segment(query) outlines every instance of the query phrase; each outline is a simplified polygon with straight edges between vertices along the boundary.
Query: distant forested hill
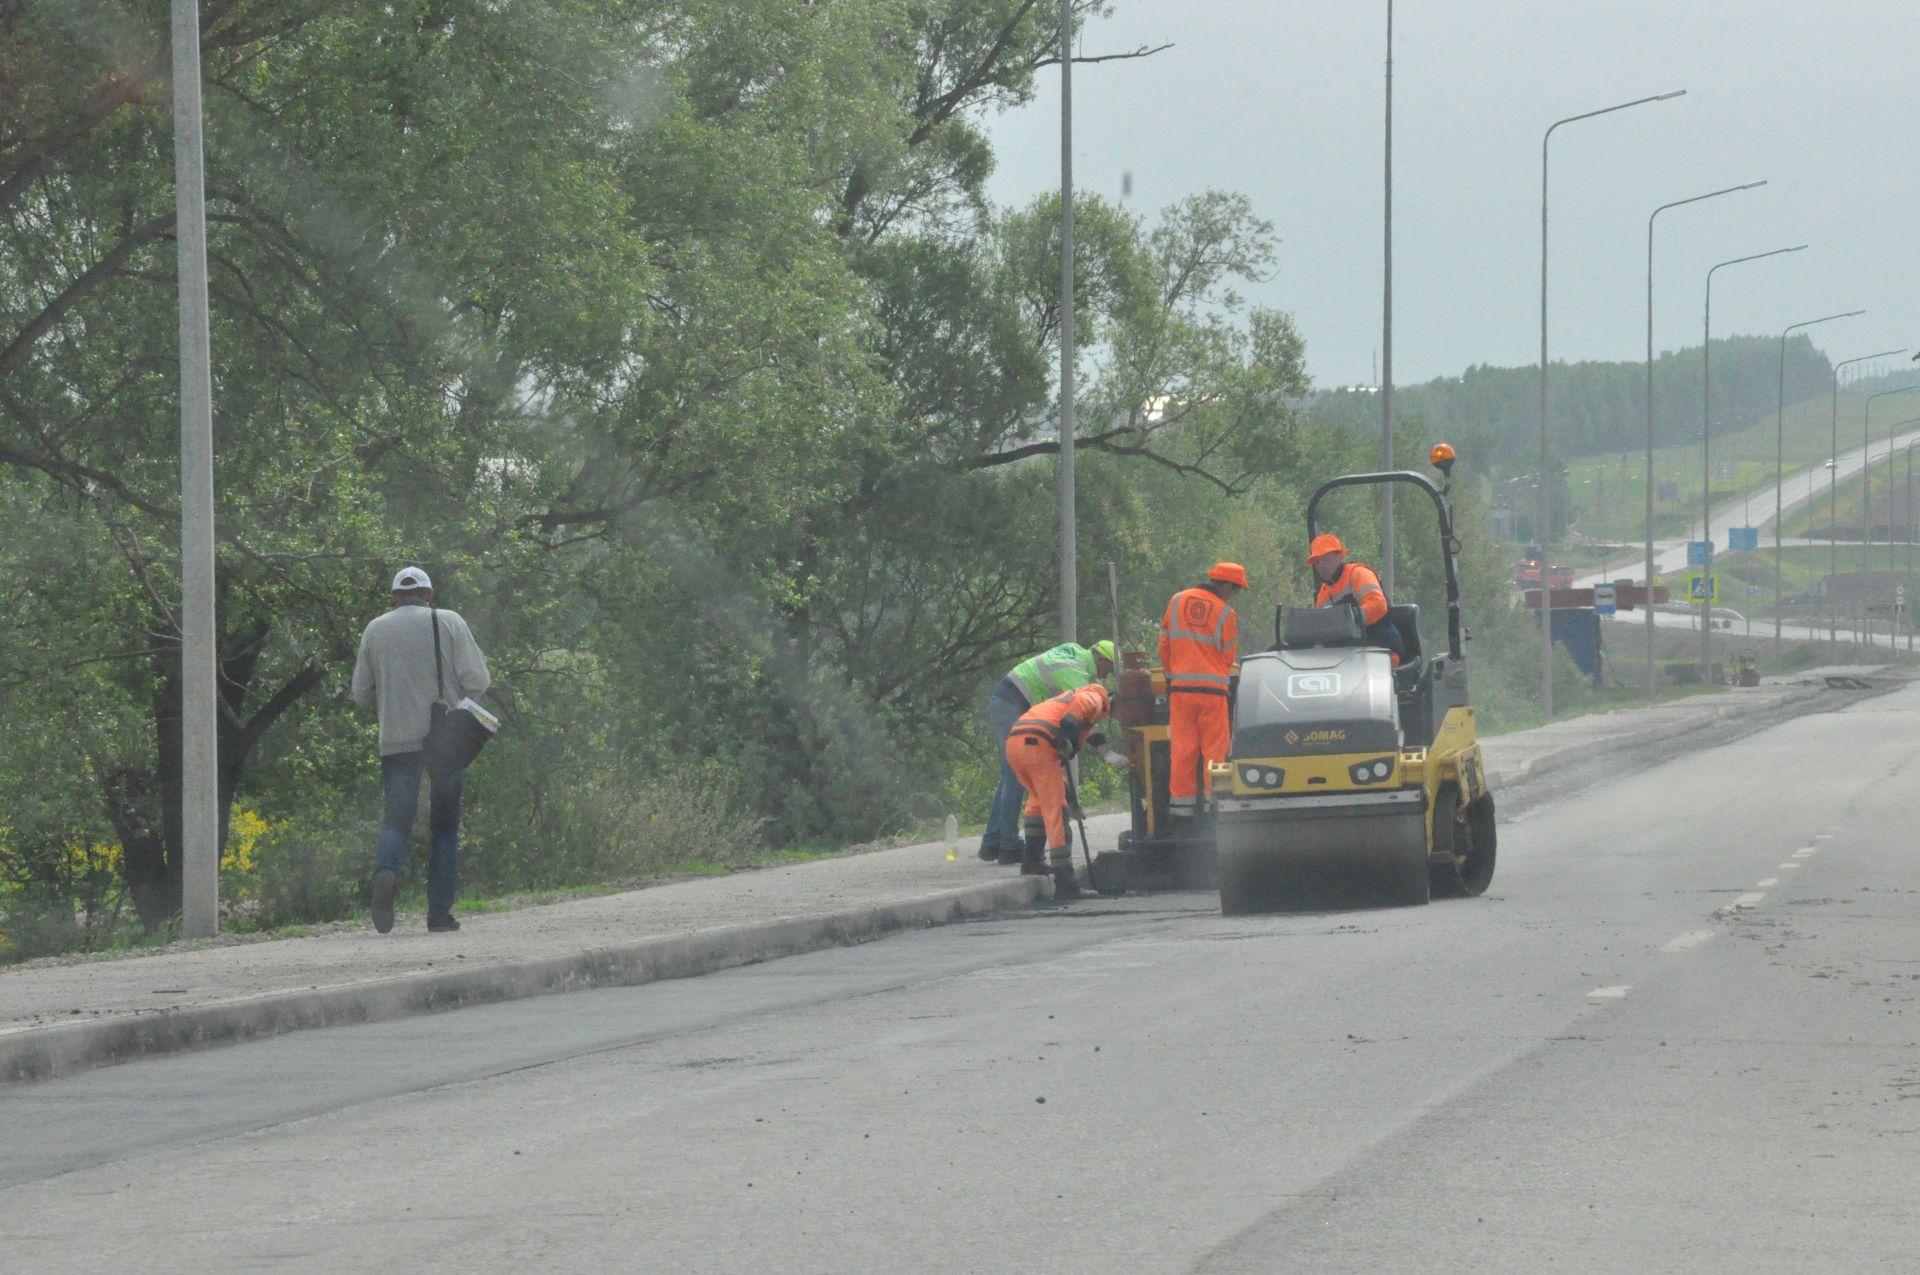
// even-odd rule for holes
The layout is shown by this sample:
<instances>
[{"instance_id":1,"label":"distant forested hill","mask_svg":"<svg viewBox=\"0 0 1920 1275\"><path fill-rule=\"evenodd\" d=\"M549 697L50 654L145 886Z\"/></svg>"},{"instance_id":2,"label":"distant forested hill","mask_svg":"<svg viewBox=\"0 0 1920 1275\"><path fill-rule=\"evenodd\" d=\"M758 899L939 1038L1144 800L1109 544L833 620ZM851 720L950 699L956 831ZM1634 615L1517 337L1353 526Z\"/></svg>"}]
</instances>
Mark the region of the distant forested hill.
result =
<instances>
[{"instance_id":1,"label":"distant forested hill","mask_svg":"<svg viewBox=\"0 0 1920 1275\"><path fill-rule=\"evenodd\" d=\"M1395 387L1395 419L1420 417L1428 434L1490 452L1493 462L1521 460L1538 443L1538 367L1476 366L1455 378L1439 378L1422 385ZM1569 457L1638 449L1645 441L1646 385L1644 361L1554 363L1550 383L1550 438L1555 453ZM1778 337L1739 336L1713 341L1712 360L1714 428L1741 426L1772 415L1776 403L1780 348ZM1702 408L1701 350L1690 348L1657 356L1654 367L1656 445L1664 446L1698 437ZM1786 402L1791 403L1830 391L1832 370L1827 358L1802 334L1787 341L1785 372ZM1311 405L1314 416L1378 430L1378 395L1369 390L1324 391Z\"/></svg>"}]
</instances>

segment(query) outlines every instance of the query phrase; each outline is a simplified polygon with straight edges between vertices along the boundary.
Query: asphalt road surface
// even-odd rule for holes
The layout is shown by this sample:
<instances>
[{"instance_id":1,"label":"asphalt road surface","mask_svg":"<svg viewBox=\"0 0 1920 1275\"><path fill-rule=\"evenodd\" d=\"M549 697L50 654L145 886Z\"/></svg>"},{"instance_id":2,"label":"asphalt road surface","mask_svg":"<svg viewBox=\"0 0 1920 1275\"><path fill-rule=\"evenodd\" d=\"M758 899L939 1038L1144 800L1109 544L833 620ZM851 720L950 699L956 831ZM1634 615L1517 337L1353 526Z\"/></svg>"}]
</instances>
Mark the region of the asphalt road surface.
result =
<instances>
[{"instance_id":1,"label":"asphalt road surface","mask_svg":"<svg viewBox=\"0 0 1920 1275\"><path fill-rule=\"evenodd\" d=\"M1910 1271L1920 1246L1920 890L1910 828L1920 765L1920 687L1790 721L1710 750L1643 753L1636 773L1561 779L1505 818L1499 872L1487 898L1408 909L1224 919L1198 894L1118 899L965 924L681 982L546 998L370 1027L319 1031L0 1091L0 1266L9 1271L838 1272Z\"/></svg>"}]
</instances>

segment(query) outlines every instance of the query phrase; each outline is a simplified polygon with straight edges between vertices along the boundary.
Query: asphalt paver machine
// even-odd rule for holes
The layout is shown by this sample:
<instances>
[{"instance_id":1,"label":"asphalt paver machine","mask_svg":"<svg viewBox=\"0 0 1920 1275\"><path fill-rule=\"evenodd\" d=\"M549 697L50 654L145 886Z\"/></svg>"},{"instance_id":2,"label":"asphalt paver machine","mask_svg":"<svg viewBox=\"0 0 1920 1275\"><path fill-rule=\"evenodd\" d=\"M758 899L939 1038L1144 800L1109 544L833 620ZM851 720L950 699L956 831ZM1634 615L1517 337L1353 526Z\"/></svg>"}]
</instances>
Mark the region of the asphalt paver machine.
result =
<instances>
[{"instance_id":1,"label":"asphalt paver machine","mask_svg":"<svg viewBox=\"0 0 1920 1275\"><path fill-rule=\"evenodd\" d=\"M1411 470L1342 475L1320 485L1307 502L1308 541L1317 533L1321 499L1342 488L1406 483L1428 496L1437 517L1446 593L1446 648L1429 656L1422 645L1417 606L1399 605L1390 610L1407 648L1397 669L1386 649L1368 645L1359 614L1350 608L1288 610L1277 615L1274 649L1243 657L1234 682L1230 757L1207 770L1201 813L1190 820L1168 818L1165 676L1132 652L1123 664L1116 714L1131 767L1132 823L1115 850L1093 862L1093 884L1102 891L1218 887L1227 914L1382 903L1423 904L1435 896L1479 895L1492 879L1496 849L1495 817L1469 696L1458 575L1458 549L1447 488ZM1455 459L1451 448L1441 444L1432 457L1444 480Z\"/></svg>"}]
</instances>

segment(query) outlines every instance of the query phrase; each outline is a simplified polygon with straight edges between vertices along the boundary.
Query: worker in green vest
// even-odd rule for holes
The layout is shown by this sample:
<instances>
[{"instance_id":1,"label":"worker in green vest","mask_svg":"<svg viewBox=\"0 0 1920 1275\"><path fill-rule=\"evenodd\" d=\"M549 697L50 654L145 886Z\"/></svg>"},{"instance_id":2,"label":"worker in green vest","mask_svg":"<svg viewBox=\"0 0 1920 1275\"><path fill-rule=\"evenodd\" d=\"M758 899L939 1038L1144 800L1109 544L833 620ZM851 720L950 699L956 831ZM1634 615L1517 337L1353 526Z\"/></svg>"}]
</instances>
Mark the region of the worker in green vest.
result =
<instances>
[{"instance_id":1,"label":"worker in green vest","mask_svg":"<svg viewBox=\"0 0 1920 1275\"><path fill-rule=\"evenodd\" d=\"M1025 800L1024 788L1004 760L1007 738L1015 723L1034 705L1112 675L1116 662L1116 649L1112 640L1101 640L1088 647L1065 642L1019 664L997 683L987 702L987 713L1002 771L991 805L988 823L979 850L981 860L1019 865L1022 858L1021 814Z\"/></svg>"}]
</instances>

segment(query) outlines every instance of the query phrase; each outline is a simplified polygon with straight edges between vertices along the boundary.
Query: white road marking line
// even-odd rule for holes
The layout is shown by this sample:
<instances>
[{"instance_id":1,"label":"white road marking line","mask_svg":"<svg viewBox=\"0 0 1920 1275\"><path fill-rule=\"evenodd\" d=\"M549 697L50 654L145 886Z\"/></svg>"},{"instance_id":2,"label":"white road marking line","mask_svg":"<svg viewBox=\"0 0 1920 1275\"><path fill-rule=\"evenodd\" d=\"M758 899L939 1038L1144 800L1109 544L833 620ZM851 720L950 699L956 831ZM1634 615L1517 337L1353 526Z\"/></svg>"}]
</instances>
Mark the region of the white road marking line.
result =
<instances>
[{"instance_id":1,"label":"white road marking line","mask_svg":"<svg viewBox=\"0 0 1920 1275\"><path fill-rule=\"evenodd\" d=\"M1765 897L1764 892L1750 892L1738 896L1729 907L1735 909L1745 909L1754 907Z\"/></svg>"},{"instance_id":2,"label":"white road marking line","mask_svg":"<svg viewBox=\"0 0 1920 1275\"><path fill-rule=\"evenodd\" d=\"M1771 877L1760 880L1756 884L1756 888L1762 890L1770 888L1777 885L1780 880L1776 877Z\"/></svg>"},{"instance_id":3,"label":"white road marking line","mask_svg":"<svg viewBox=\"0 0 1920 1275\"><path fill-rule=\"evenodd\" d=\"M1662 946L1660 950L1667 953L1676 953L1686 951L1711 939L1715 932L1710 930L1699 930L1682 934Z\"/></svg>"},{"instance_id":4,"label":"white road marking line","mask_svg":"<svg viewBox=\"0 0 1920 1275\"><path fill-rule=\"evenodd\" d=\"M1820 834L1816 834L1814 839L1817 841L1823 841L1832 839L1832 834L1828 833L1824 833Z\"/></svg>"},{"instance_id":5,"label":"white road marking line","mask_svg":"<svg viewBox=\"0 0 1920 1275\"><path fill-rule=\"evenodd\" d=\"M1816 847L1805 847L1794 852L1793 857L1796 859L1804 859L1816 853Z\"/></svg>"},{"instance_id":6,"label":"white road marking line","mask_svg":"<svg viewBox=\"0 0 1920 1275\"><path fill-rule=\"evenodd\" d=\"M1789 861L1777 865L1777 870L1782 870L1786 871L1797 870L1800 865L1799 863Z\"/></svg>"},{"instance_id":7,"label":"white road marking line","mask_svg":"<svg viewBox=\"0 0 1920 1275\"><path fill-rule=\"evenodd\" d=\"M1619 985L1615 986L1607 986L1594 989L1587 993L1587 999L1624 999L1630 989L1630 985Z\"/></svg>"}]
</instances>

